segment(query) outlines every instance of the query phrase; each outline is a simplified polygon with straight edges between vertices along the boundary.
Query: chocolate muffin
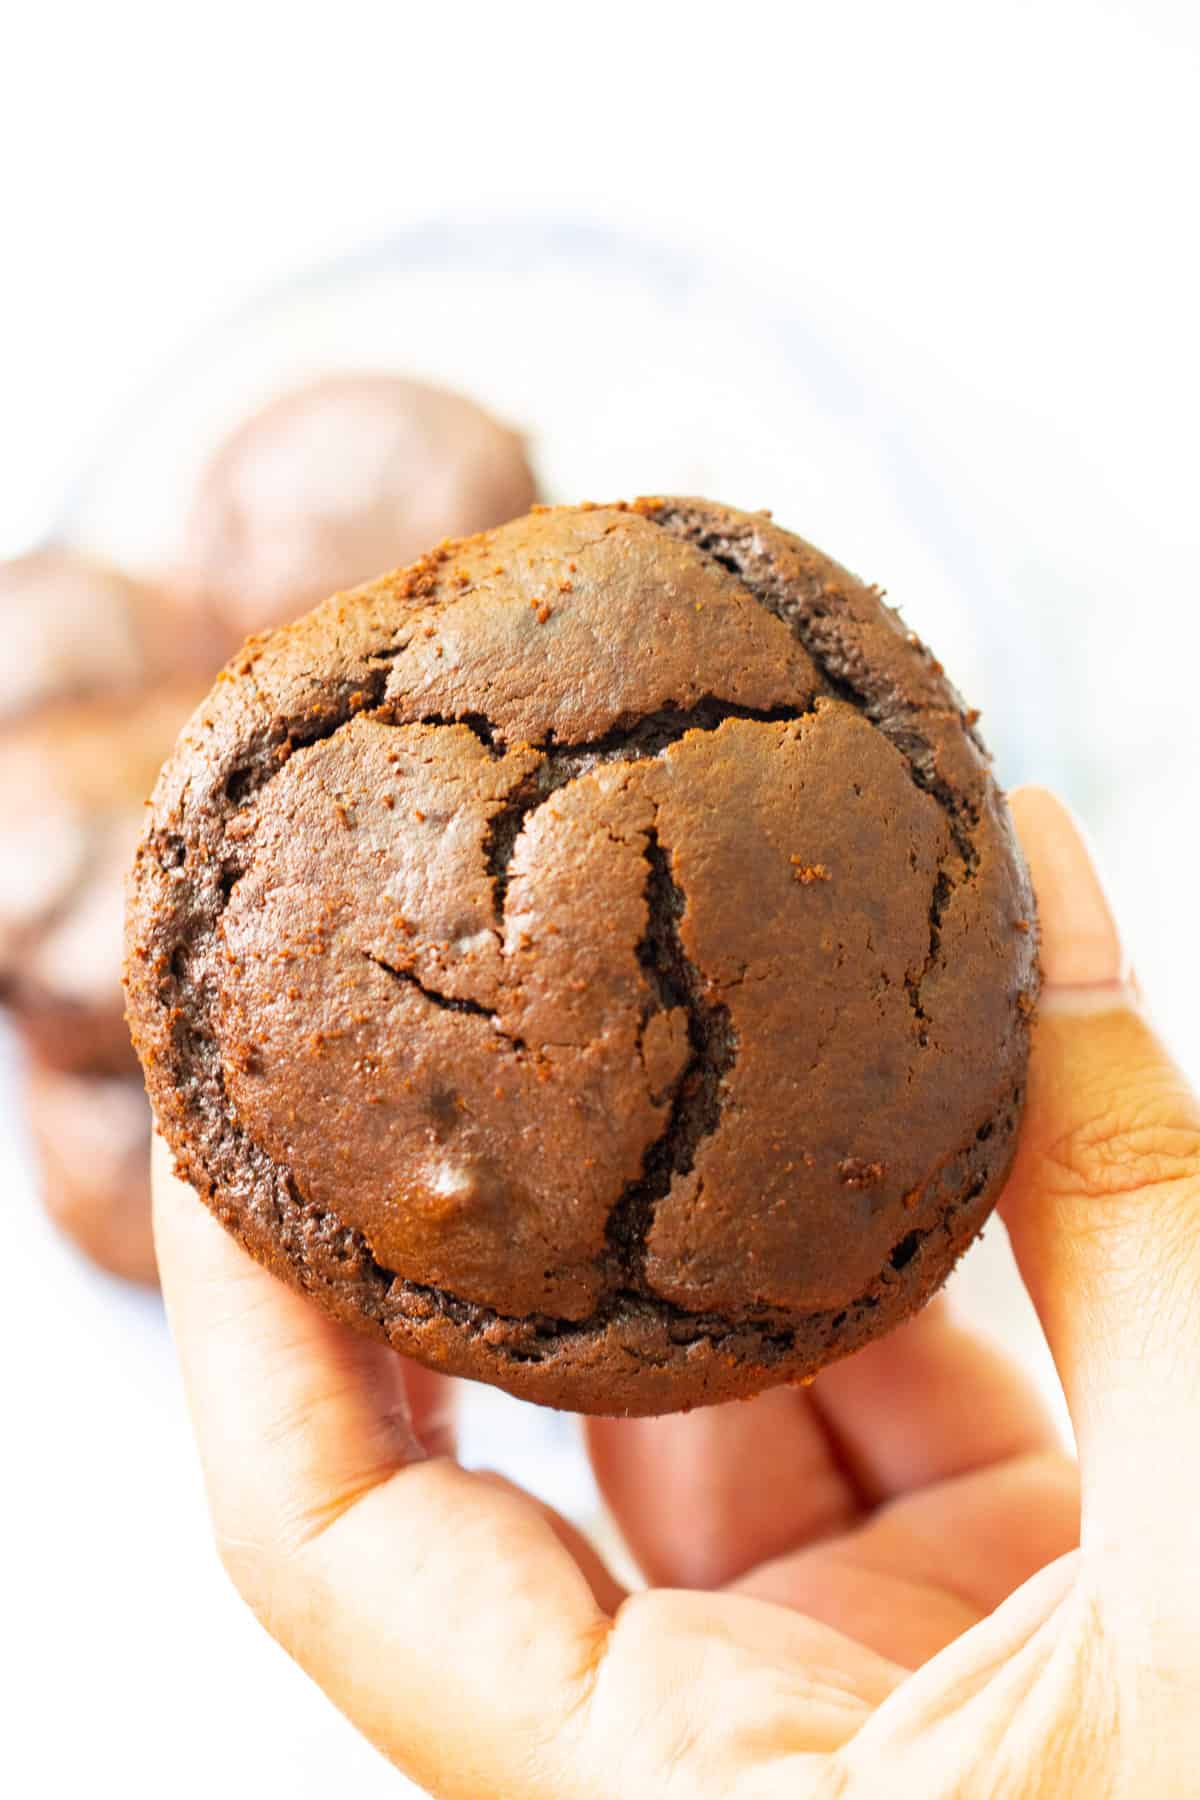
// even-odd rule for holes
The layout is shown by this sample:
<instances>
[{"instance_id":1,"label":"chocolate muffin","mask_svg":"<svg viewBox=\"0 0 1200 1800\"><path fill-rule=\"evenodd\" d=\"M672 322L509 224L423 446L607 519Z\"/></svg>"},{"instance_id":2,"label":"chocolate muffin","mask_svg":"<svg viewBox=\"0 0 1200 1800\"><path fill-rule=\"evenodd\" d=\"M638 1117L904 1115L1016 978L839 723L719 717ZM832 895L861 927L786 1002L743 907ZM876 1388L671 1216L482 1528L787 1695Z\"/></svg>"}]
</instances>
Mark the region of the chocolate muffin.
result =
<instances>
[{"instance_id":1,"label":"chocolate muffin","mask_svg":"<svg viewBox=\"0 0 1200 1800\"><path fill-rule=\"evenodd\" d=\"M143 584L101 563L65 547L50 547L0 563L0 622L5 650L0 665L0 724L63 698L140 687L161 668L169 634L160 628L161 597Z\"/></svg>"},{"instance_id":2,"label":"chocolate muffin","mask_svg":"<svg viewBox=\"0 0 1200 1800\"><path fill-rule=\"evenodd\" d=\"M812 1373L897 1323L930 1296L987 1217L1014 1153L1037 978L1032 892L970 712L880 594L762 515L684 499L548 510L448 546L247 646L194 717L160 780L133 876L126 948L130 1018L156 1113L181 1173L256 1258L348 1322L427 1364L586 1413L652 1413L740 1396Z\"/></svg>"},{"instance_id":3,"label":"chocolate muffin","mask_svg":"<svg viewBox=\"0 0 1200 1800\"><path fill-rule=\"evenodd\" d=\"M178 557L184 581L199 592L238 641L247 633L287 621L332 593L409 560L437 540L501 523L525 511L537 495L521 438L466 397L389 373L350 373L325 377L285 394L243 423L217 451L195 494Z\"/></svg>"},{"instance_id":4,"label":"chocolate muffin","mask_svg":"<svg viewBox=\"0 0 1200 1800\"><path fill-rule=\"evenodd\" d=\"M149 1192L150 1111L140 1077L69 1074L33 1060L26 1071L25 1104L47 1212L55 1224L91 1262L124 1279L150 1285L157 1282Z\"/></svg>"}]
</instances>

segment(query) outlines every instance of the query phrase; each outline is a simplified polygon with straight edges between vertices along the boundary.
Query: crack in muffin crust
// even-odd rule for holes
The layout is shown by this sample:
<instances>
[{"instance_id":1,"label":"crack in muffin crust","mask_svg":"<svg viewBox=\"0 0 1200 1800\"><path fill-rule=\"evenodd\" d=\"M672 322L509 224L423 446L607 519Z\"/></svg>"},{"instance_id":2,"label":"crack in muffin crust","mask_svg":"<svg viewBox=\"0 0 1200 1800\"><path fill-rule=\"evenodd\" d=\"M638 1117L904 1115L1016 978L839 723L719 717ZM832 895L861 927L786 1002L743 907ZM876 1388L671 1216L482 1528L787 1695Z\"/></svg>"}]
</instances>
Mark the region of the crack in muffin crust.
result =
<instances>
[{"instance_id":1,"label":"crack in muffin crust","mask_svg":"<svg viewBox=\"0 0 1200 1800\"><path fill-rule=\"evenodd\" d=\"M829 693L852 704L901 750L915 784L936 799L946 815L960 866L958 880L970 883L978 858L970 827L978 821L977 810L937 773L932 747L916 722L921 714L897 705L895 696L874 678L856 645L848 641L843 622L829 612L826 596L807 604L781 582L776 562L754 540L753 519L734 530L715 531L686 507L668 503L652 518L661 528L682 538L737 578L758 603L782 619L798 635L819 668ZM929 949L922 970L906 979L905 987L923 1047L927 1040L927 1021L921 999L921 986L939 958L942 917L957 884L947 870L948 856L937 869L929 906ZM981 750L973 720L960 709L959 717ZM927 654L914 633L908 634L912 648Z\"/></svg>"},{"instance_id":2,"label":"crack in muffin crust","mask_svg":"<svg viewBox=\"0 0 1200 1800\"><path fill-rule=\"evenodd\" d=\"M482 1018L495 1022L498 1016L495 1009L489 1008L470 998L445 994L422 981L411 969L399 967L368 951L363 951L365 959L396 982L410 985L425 999L440 1009ZM521 1039L509 1038L515 1049L524 1051L526 1047Z\"/></svg>"},{"instance_id":3,"label":"crack in muffin crust","mask_svg":"<svg viewBox=\"0 0 1200 1800\"><path fill-rule=\"evenodd\" d=\"M692 1313L634 1287L615 1289L593 1313L580 1321L542 1315L508 1316L444 1290L402 1280L398 1297L394 1286L390 1296L400 1298L407 1318L418 1324L431 1316L428 1307L451 1312L462 1327L503 1353L527 1361L546 1361L568 1340L588 1338L610 1325L622 1310L644 1311L648 1319L664 1324L670 1343L679 1347L702 1343L752 1343L756 1353L780 1357L794 1347L798 1328L784 1313L763 1309L758 1315L737 1321L715 1314ZM805 1317L805 1330L815 1325L832 1339L851 1315L871 1313L894 1277L912 1264L927 1241L941 1233L951 1237L955 1215L981 1193L986 1178L977 1172L931 1224L906 1232L889 1253L886 1266L894 1273L890 1283L887 1276L834 1311Z\"/></svg>"},{"instance_id":4,"label":"crack in muffin crust","mask_svg":"<svg viewBox=\"0 0 1200 1800\"><path fill-rule=\"evenodd\" d=\"M664 707L647 716L616 727L596 740L565 744L555 744L552 735L537 744L544 758L539 767L520 781L493 816L485 840L486 867L493 885L495 917L503 918L509 868L516 845L530 814L555 792L602 762L655 756L692 730L713 731L728 719L755 719L765 722L795 719L804 715L786 707L755 709L706 695L689 708ZM489 721L486 742L492 747L504 741ZM424 717L418 723L471 723L474 714L457 721Z\"/></svg>"},{"instance_id":5,"label":"crack in muffin crust","mask_svg":"<svg viewBox=\"0 0 1200 1800\"><path fill-rule=\"evenodd\" d=\"M905 700L871 668L845 619L828 602L841 597L836 586L809 593L787 583L769 549L756 539L754 515L743 518L735 528L716 528L686 502L666 502L648 516L662 529L688 543L736 577L756 602L788 624L817 664L830 694L851 703L901 751L916 785L933 796L946 813L966 870L973 868L976 851L965 826L978 822L977 806L937 771L933 744L917 723L928 709ZM975 718L959 705L953 711L981 755L987 755L975 729ZM906 636L911 649L928 662L939 680L944 672L911 631Z\"/></svg>"},{"instance_id":6,"label":"crack in muffin crust","mask_svg":"<svg viewBox=\"0 0 1200 1800\"><path fill-rule=\"evenodd\" d=\"M486 579L441 591L439 567L472 546L453 546L390 582L364 592L364 611L378 604L379 619L351 620L343 664L303 688L304 705L285 707L272 698L271 646L251 645L231 673L248 690L217 776L205 750L171 800L160 800L139 854L139 883L153 902L153 947L130 934L131 1004L162 1120L180 1166L228 1227L265 1263L322 1296L338 1315L442 1366L453 1366L459 1341L474 1343L488 1366L471 1370L536 1397L589 1410L651 1411L753 1391L767 1369L802 1375L920 1305L978 1229L1012 1148L1026 1020L1020 1018L991 1113L913 1192L914 1222L892 1239L878 1277L841 1306L795 1312L767 1297L733 1311L681 1304L656 1291L646 1262L660 1202L686 1188L693 1211L709 1204L698 1153L723 1134L723 1108L737 1063L738 1034L720 988L679 937L686 887L656 801L643 836L645 927L634 949L647 990L637 1027L638 1056L650 1021L682 1014L679 1066L655 1088L666 1117L604 1215L597 1299L579 1312L509 1311L466 1298L440 1282L411 1279L378 1261L365 1239L246 1131L226 1082L217 1009L223 917L244 874L263 796L299 751L326 744L360 720L432 733L465 728L492 765L516 751L538 757L492 807L480 845L494 936L503 939L527 846L547 830L540 813L610 764L655 765L693 734L711 740L728 724L795 729L814 720L814 704L847 706L897 751L913 785L938 805L950 840L931 868L925 947L912 955L902 985L919 1057L939 1046L938 985L961 937L961 895L992 880L978 843L992 789L977 750L960 751L974 725L925 652L886 623L888 656L902 640L907 664L872 661L869 639L886 608L822 558L764 541L762 521L695 502L640 502L629 514L685 545L793 634L819 672L816 691L763 705L712 691L679 693L616 716L599 732L517 729L481 700L428 706L396 685L422 635L432 636L461 597L487 595ZM405 960L362 945L361 960L420 1003L488 1025L522 1058L538 1060L539 1044L501 1025L496 1005ZM1027 998L1037 989L1028 943L1014 979ZM396 630L396 600L416 604L418 621ZM899 691L909 665L921 667L911 693ZM731 994L747 974L721 978Z\"/></svg>"},{"instance_id":7,"label":"crack in muffin crust","mask_svg":"<svg viewBox=\"0 0 1200 1800\"><path fill-rule=\"evenodd\" d=\"M692 1171L699 1140L714 1133L719 1125L725 1079L736 1058L736 1041L730 1025L728 1006L705 1000L703 978L685 953L677 928L687 900L672 874L669 856L660 841L656 824L647 834L645 851L646 867L647 929L637 948L639 960L653 974L660 1010L682 1008L687 1016L689 1056L674 1084L669 1117L661 1135L648 1146L638 1178L628 1183L608 1216L605 1236L619 1272L620 1290L651 1301L656 1299L645 1280L646 1241L657 1202L667 1194L674 1178Z\"/></svg>"}]
</instances>

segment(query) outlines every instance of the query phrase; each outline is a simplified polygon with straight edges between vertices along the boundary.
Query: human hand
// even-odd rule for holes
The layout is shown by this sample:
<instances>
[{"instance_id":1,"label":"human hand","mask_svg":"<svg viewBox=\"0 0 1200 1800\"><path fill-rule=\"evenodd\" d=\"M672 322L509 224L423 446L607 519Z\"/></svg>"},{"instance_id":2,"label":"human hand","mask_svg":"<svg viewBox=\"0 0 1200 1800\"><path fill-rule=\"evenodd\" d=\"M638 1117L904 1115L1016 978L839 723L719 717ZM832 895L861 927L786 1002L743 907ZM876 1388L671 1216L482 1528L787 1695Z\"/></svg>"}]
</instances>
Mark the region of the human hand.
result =
<instances>
[{"instance_id":1,"label":"human hand","mask_svg":"<svg viewBox=\"0 0 1200 1800\"><path fill-rule=\"evenodd\" d=\"M589 1421L587 1439L602 1490L652 1585L628 1597L572 1526L497 1476L465 1473L452 1460L452 1384L343 1329L252 1262L158 1160L157 1225L160 1264L226 1569L259 1618L352 1721L403 1771L445 1800L648 1800L652 1796L764 1800L769 1796L1161 1796L1200 1793L1200 1521L1196 1411L1200 1396L1200 1107L1144 1021L1087 854L1057 802L1033 789L1013 800L1040 899L1046 983L1018 1161L1002 1209L1066 1390L1082 1466L1082 1548L1077 1479L1028 1385L1002 1357L954 1324L943 1301L801 1390L660 1420Z\"/></svg>"}]
</instances>

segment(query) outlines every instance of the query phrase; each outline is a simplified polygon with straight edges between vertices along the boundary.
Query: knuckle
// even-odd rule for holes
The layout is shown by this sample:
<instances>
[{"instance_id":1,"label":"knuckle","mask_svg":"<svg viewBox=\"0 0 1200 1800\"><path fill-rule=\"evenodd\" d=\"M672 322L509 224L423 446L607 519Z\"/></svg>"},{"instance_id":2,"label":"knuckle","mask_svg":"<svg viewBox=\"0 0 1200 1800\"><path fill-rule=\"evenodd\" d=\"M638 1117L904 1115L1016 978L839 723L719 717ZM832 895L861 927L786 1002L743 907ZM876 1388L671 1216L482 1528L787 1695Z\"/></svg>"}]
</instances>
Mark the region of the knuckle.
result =
<instances>
[{"instance_id":1,"label":"knuckle","mask_svg":"<svg viewBox=\"0 0 1200 1800\"><path fill-rule=\"evenodd\" d=\"M1176 1120L1130 1103L1118 1102L1062 1132L1042 1153L1047 1175L1056 1193L1065 1198L1095 1202L1142 1198L1153 1192L1182 1194L1200 1187L1200 1130L1191 1122Z\"/></svg>"}]
</instances>

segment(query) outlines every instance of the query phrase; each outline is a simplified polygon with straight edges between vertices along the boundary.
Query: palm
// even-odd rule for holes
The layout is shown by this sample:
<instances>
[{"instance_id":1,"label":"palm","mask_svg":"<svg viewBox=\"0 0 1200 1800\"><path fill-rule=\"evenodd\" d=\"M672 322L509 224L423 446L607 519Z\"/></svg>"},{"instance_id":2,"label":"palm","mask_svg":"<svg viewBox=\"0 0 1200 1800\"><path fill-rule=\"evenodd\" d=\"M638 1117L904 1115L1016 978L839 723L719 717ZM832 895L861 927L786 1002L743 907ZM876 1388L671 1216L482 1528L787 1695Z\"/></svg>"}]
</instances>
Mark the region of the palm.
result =
<instances>
[{"instance_id":1,"label":"palm","mask_svg":"<svg viewBox=\"0 0 1200 1800\"><path fill-rule=\"evenodd\" d=\"M597 1668L587 1676L590 1752L562 1731L568 1761L596 1759L607 1785L553 1791L655 1793L668 1764L680 1794L763 1796L838 1793L865 1757L864 1793L875 1793L880 1769L906 1760L904 1793L959 1794L961 1780L980 1777L979 1734L1013 1722L1008 1677L1038 1634L1039 1671L1073 1635L1071 1593L1078 1571L1079 1484L1076 1464L1063 1454L1036 1395L1009 1362L954 1324L940 1301L891 1338L824 1372L811 1390L776 1390L754 1401L659 1419L586 1421L586 1441L601 1488L648 1586L630 1599L589 1544L551 1514L559 1559L541 1564L547 1599L581 1573L609 1626ZM1025 1713L1026 1754L1045 1765L1053 1736L1069 1736L1071 1697L1037 1671ZM409 1365L403 1375L414 1425L429 1449L446 1449L454 1386ZM529 1498L511 1489L512 1518L492 1525L496 1551L529 1528ZM395 1535L411 1511L411 1470L390 1480ZM929 1755L934 1730L960 1740ZM526 1585L521 1581L498 1603L510 1608Z\"/></svg>"}]
</instances>

